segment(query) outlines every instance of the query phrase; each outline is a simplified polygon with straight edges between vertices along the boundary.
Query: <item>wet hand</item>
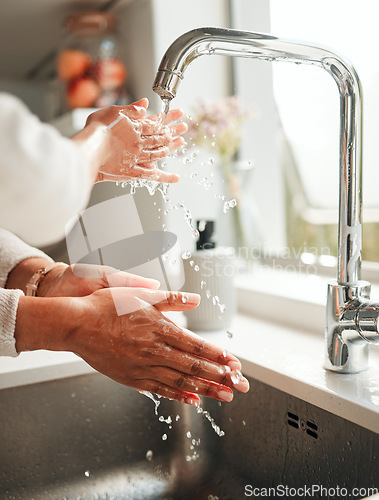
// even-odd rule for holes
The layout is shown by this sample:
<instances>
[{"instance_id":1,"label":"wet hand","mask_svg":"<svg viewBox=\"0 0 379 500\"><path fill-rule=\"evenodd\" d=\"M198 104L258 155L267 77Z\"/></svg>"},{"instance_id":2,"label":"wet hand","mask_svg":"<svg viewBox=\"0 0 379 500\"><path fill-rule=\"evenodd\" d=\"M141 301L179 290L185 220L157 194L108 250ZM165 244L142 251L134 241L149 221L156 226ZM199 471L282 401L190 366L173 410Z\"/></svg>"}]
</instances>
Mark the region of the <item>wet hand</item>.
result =
<instances>
[{"instance_id":1,"label":"wet hand","mask_svg":"<svg viewBox=\"0 0 379 500\"><path fill-rule=\"evenodd\" d=\"M112 106L96 112L89 116L87 125L97 122L107 125L108 141L108 148L97 177L97 182L108 180L126 181L135 178L141 178L161 182L177 182L179 178L176 174L161 171L157 167L157 161L167 156L184 144L184 139L180 135L187 131L187 126L184 122L174 123L182 118L183 112L178 109L170 111L163 122L160 114L146 117L148 99L142 99L126 107L118 106Z\"/></svg>"},{"instance_id":2,"label":"wet hand","mask_svg":"<svg viewBox=\"0 0 379 500\"><path fill-rule=\"evenodd\" d=\"M133 288L112 288L97 291L91 295L81 298L81 317L75 334L70 336L69 345L64 346L79 355L96 370L121 383L135 388L140 391L150 391L159 395L195 406L199 406L199 396L205 396L224 401L230 401L234 398L232 389L244 392L248 392L249 384L240 372L241 366L239 360L219 347L185 329L181 328L161 314L166 311L180 311L196 307L199 301L199 296L195 294Z\"/></svg>"}]
</instances>

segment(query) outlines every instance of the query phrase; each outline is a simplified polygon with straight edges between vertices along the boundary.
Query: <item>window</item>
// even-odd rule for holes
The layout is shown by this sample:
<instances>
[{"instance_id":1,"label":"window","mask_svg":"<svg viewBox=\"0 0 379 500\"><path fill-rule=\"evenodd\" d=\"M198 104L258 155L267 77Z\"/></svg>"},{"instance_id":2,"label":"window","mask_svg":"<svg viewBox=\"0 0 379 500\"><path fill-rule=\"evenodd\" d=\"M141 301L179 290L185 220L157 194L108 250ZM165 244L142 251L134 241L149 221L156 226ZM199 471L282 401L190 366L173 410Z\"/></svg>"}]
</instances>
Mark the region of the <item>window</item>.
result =
<instances>
[{"instance_id":1,"label":"window","mask_svg":"<svg viewBox=\"0 0 379 500\"><path fill-rule=\"evenodd\" d=\"M321 254L336 255L337 249L339 111L338 91L335 82L325 71L312 66L239 60L235 65L237 90L243 99L256 102L265 118L249 128L242 154L248 154L257 159L256 185L252 187L263 211L264 226L272 228L265 235L265 244L271 248L291 249L295 257L303 250ZM376 33L376 2L364 0L358 3L353 0L322 0L311 5L301 0L277 0L248 2L233 0L233 28L267 32L277 36L308 41L327 46L348 58L355 67L362 82L364 107L363 164L363 259L379 262L377 239L379 234L379 161L376 149L379 132L378 118L379 106L379 74Z\"/></svg>"},{"instance_id":2,"label":"window","mask_svg":"<svg viewBox=\"0 0 379 500\"><path fill-rule=\"evenodd\" d=\"M336 253L336 217L338 198L338 152L339 106L338 95L335 83L325 71L309 66L300 67L288 64L275 64L273 68L274 94L287 145L287 162L284 166L285 172L287 200L286 204L289 242L299 245L303 234L318 247L330 248L332 253ZM377 239L379 232L379 196L376 188L379 180L379 163L376 147L379 128L377 119L379 108L379 72L377 62L377 45L375 23L376 6L371 0L364 0L358 4L353 0L338 0L331 2L324 0L310 6L299 0L270 0L271 32L276 35L313 41L328 46L350 59L357 71L362 83L364 108L363 113L363 223L363 259L379 261ZM289 178L294 179L293 186L288 182Z\"/></svg>"}]
</instances>

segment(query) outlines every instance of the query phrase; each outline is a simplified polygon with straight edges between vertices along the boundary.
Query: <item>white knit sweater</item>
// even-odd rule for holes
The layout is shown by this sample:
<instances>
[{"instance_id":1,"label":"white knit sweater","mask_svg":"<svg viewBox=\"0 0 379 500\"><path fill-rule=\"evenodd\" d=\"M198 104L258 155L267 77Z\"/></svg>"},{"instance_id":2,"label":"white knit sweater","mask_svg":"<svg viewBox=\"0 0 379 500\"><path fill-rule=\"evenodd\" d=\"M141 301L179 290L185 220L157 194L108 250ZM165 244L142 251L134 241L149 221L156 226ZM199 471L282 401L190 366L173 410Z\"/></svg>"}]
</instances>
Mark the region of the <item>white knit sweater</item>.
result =
<instances>
[{"instance_id":1,"label":"white knit sweater","mask_svg":"<svg viewBox=\"0 0 379 500\"><path fill-rule=\"evenodd\" d=\"M70 219L86 207L91 189L90 171L84 155L76 143L62 136L53 126L39 121L20 100L8 94L0 92L0 227L7 229L32 245L45 246L60 240L65 236L65 226Z\"/></svg>"},{"instance_id":2,"label":"white knit sweater","mask_svg":"<svg viewBox=\"0 0 379 500\"><path fill-rule=\"evenodd\" d=\"M10 271L19 263L27 258L36 257L41 257L53 261L46 254L39 250L28 245L11 233L6 230L0 228L0 356L18 356L15 346L14 334L19 297L24 295L21 290L12 290L4 289Z\"/></svg>"}]
</instances>

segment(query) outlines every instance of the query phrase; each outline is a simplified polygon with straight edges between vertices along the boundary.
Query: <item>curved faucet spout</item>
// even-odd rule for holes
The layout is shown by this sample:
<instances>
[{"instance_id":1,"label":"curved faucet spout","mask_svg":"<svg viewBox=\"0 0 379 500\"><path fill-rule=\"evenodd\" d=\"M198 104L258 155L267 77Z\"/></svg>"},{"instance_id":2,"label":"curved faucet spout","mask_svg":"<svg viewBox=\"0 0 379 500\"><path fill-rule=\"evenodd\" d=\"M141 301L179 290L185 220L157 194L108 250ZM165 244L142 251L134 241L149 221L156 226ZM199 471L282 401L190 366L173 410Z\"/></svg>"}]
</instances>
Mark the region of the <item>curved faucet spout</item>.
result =
<instances>
[{"instance_id":1,"label":"curved faucet spout","mask_svg":"<svg viewBox=\"0 0 379 500\"><path fill-rule=\"evenodd\" d=\"M362 242L361 233L361 173L362 151L362 99L359 79L352 65L340 56L324 47L275 37L270 35L218 28L200 28L185 33L172 43L163 57L152 89L163 98L170 99L175 97L181 80L188 65L200 55L224 55L278 61L313 64L326 70L336 81L340 95L340 146L339 150L340 168L339 222L338 283L345 285L356 285L360 279L361 253Z\"/></svg>"}]
</instances>

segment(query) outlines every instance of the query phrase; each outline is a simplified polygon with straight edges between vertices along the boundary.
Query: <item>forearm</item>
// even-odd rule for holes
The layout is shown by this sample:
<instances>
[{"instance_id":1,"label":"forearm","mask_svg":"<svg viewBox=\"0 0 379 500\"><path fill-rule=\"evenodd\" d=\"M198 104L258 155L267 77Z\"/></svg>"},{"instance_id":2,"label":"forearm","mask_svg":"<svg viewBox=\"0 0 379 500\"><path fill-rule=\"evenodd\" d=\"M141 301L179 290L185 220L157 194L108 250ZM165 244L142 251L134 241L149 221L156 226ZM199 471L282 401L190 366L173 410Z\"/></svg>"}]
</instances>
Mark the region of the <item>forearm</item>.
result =
<instances>
[{"instance_id":1,"label":"forearm","mask_svg":"<svg viewBox=\"0 0 379 500\"><path fill-rule=\"evenodd\" d=\"M40 350L38 349L57 351L69 351L70 340L77 329L79 323L78 319L78 298L52 298L20 297L18 305L14 335L16 343L16 348L17 352L29 351Z\"/></svg>"}]
</instances>

